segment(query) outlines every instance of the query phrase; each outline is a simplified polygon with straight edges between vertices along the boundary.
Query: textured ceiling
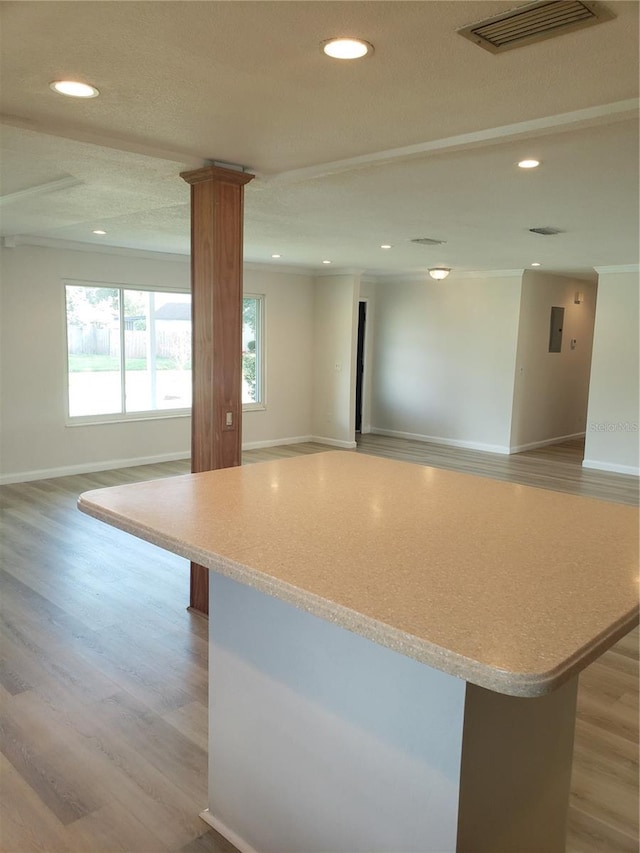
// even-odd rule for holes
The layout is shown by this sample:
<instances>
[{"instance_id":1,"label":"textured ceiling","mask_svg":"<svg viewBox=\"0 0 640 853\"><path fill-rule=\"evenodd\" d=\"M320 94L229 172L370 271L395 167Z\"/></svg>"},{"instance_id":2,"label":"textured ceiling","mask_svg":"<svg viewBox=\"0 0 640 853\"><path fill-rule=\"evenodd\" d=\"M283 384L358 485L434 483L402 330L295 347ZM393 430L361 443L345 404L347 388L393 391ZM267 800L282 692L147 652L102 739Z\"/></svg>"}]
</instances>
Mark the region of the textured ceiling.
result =
<instances>
[{"instance_id":1,"label":"textured ceiling","mask_svg":"<svg viewBox=\"0 0 640 853\"><path fill-rule=\"evenodd\" d=\"M337 267L400 272L441 264L463 270L516 269L537 261L550 271L587 274L593 266L638 263L638 2L609 2L615 20L494 57L457 35L455 29L512 7L514 3L455 0L432 2L241 2L52 2L2 2L2 235L19 240L66 240L186 254L189 246L189 192L178 172L212 159L244 164L259 175L246 189L245 257L269 263L272 252L283 255L278 263L319 269L326 257ZM375 55L358 63L339 63L323 57L318 43L335 34L355 34L375 44ZM86 80L101 89L98 99L80 101L52 94L48 82L65 77ZM547 239L529 233L529 227L553 225L567 232ZM537 156L544 165L525 174L514 166L524 156ZM415 247L409 239L425 236L447 240L441 247ZM94 227L109 232L101 239L91 234Z\"/></svg>"}]
</instances>

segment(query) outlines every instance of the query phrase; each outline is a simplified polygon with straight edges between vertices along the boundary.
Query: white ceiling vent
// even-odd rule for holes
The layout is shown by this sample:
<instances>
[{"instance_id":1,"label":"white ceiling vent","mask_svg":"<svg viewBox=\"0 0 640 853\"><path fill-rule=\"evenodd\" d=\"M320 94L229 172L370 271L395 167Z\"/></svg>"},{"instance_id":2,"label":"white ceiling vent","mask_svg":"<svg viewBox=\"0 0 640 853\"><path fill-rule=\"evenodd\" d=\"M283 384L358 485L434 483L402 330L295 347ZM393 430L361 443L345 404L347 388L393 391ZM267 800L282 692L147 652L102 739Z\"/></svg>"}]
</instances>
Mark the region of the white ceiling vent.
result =
<instances>
[{"instance_id":1,"label":"white ceiling vent","mask_svg":"<svg viewBox=\"0 0 640 853\"><path fill-rule=\"evenodd\" d=\"M597 2L585 2L585 0L547 0L519 7L508 12L460 29L457 33L493 53L498 53L612 19L614 14Z\"/></svg>"}]
</instances>

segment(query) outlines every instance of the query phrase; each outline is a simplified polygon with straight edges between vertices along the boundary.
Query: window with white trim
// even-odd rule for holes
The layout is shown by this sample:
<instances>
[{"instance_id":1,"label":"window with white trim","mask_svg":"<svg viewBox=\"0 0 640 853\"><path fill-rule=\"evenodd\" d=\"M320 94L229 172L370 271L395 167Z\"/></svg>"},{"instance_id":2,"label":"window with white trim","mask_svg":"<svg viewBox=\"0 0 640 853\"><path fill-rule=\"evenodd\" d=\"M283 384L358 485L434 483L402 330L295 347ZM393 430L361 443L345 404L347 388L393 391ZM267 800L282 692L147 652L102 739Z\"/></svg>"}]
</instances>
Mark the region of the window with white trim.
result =
<instances>
[{"instance_id":1,"label":"window with white trim","mask_svg":"<svg viewBox=\"0 0 640 853\"><path fill-rule=\"evenodd\" d=\"M243 297L242 362L242 401L244 410L259 409L264 408L263 339L264 296L248 294Z\"/></svg>"},{"instance_id":2,"label":"window with white trim","mask_svg":"<svg viewBox=\"0 0 640 853\"><path fill-rule=\"evenodd\" d=\"M80 422L131 419L189 414L191 405L191 295L181 291L148 290L118 285L74 284L65 285L67 341L68 411L70 421ZM247 296L243 303L242 403L244 409L263 408L262 337L263 296Z\"/></svg>"}]
</instances>

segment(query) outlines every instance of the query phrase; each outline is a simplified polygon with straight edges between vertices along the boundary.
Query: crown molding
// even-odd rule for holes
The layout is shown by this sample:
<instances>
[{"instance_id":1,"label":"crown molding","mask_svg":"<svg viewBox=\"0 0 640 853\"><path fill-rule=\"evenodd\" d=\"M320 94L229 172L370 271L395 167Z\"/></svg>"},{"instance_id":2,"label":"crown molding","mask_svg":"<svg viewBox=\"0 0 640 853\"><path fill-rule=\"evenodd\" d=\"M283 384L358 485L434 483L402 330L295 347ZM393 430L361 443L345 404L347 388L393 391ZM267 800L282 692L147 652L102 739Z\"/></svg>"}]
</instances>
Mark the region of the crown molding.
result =
<instances>
[{"instance_id":1,"label":"crown molding","mask_svg":"<svg viewBox=\"0 0 640 853\"><path fill-rule=\"evenodd\" d=\"M420 270L397 272L384 272L368 273L363 280L369 283L378 283L386 281L392 281L398 283L416 283L435 282L436 280L430 278L427 268L421 268ZM438 284L445 284L455 280L501 278L521 278L525 270L521 268L519 269L489 270L452 270L448 277L438 282Z\"/></svg>"},{"instance_id":2,"label":"crown molding","mask_svg":"<svg viewBox=\"0 0 640 853\"><path fill-rule=\"evenodd\" d=\"M205 165L207 161L188 152L169 150L141 142L135 138L122 136L111 136L95 132L74 124L65 122L49 122L43 123L19 116L4 113L0 115L0 124L43 135L64 138L72 141L144 156L180 164L182 170L189 169L197 169Z\"/></svg>"},{"instance_id":3,"label":"crown molding","mask_svg":"<svg viewBox=\"0 0 640 853\"><path fill-rule=\"evenodd\" d=\"M26 235L17 235L10 237L3 237L3 248L15 248L22 245L81 252L112 255L178 263L190 264L190 253L170 253L93 243L52 238L39 237ZM278 265L274 264L246 261L243 265L244 271L251 271L295 275L314 276L318 271L312 267Z\"/></svg>"},{"instance_id":4,"label":"crown molding","mask_svg":"<svg viewBox=\"0 0 640 853\"><path fill-rule=\"evenodd\" d=\"M365 270L362 268L343 268L338 267L330 269L322 268L314 270L313 274L315 278L321 278L341 276L349 275L356 276L360 276L364 274Z\"/></svg>"},{"instance_id":5,"label":"crown molding","mask_svg":"<svg viewBox=\"0 0 640 853\"><path fill-rule=\"evenodd\" d=\"M245 261L243 265L244 270L249 271L308 276L322 278L348 275L361 276L361 283L375 284L386 281L409 283L430 281L427 268L423 267L398 271L369 271L362 268L340 267L330 269L296 265L272 264L267 262ZM102 244L26 235L15 235L2 238L3 248L10 249L23 245L63 250L112 255L178 263L190 263L190 253L171 253ZM452 270L447 280L500 278L509 277L521 277L525 271L539 272L526 268L495 270ZM598 266L593 268L597 274L640 273L640 263L620 265ZM539 270L551 275L563 275L563 273ZM579 278L576 276L565 276L569 278Z\"/></svg>"},{"instance_id":6,"label":"crown molding","mask_svg":"<svg viewBox=\"0 0 640 853\"><path fill-rule=\"evenodd\" d=\"M313 267L309 267L293 265L274 264L266 262L245 261L243 264L244 271L251 271L284 274L294 275L315 276L317 270Z\"/></svg>"},{"instance_id":7,"label":"crown molding","mask_svg":"<svg viewBox=\"0 0 640 853\"><path fill-rule=\"evenodd\" d=\"M594 267L595 271L599 274L633 273L640 273L640 264L628 264L626 265L622 265L600 266Z\"/></svg>"},{"instance_id":8,"label":"crown molding","mask_svg":"<svg viewBox=\"0 0 640 853\"><path fill-rule=\"evenodd\" d=\"M515 269L487 270L464 270L454 276L457 278L469 279L475 279L480 278L484 279L489 278L516 277L520 277L525 273L525 268L519 268Z\"/></svg>"},{"instance_id":9,"label":"crown molding","mask_svg":"<svg viewBox=\"0 0 640 853\"><path fill-rule=\"evenodd\" d=\"M189 254L160 252L124 247L113 246L102 244L66 240L62 239L31 236L27 235L15 235L17 236L4 238L5 246L10 249L22 245L100 254L104 254L178 262L189 262Z\"/></svg>"},{"instance_id":10,"label":"crown molding","mask_svg":"<svg viewBox=\"0 0 640 853\"><path fill-rule=\"evenodd\" d=\"M78 186L85 182L73 176L69 176L61 179L48 182L10 193L0 196L0 206L4 206L19 201Z\"/></svg>"},{"instance_id":11,"label":"crown molding","mask_svg":"<svg viewBox=\"0 0 640 853\"><path fill-rule=\"evenodd\" d=\"M523 136L527 137L571 130L633 118L638 115L639 103L637 97L624 100L519 122L397 148L379 151L353 157L285 171L263 178L264 183L275 184L287 184L394 161L399 161L438 153L444 151L454 151L515 140Z\"/></svg>"}]
</instances>

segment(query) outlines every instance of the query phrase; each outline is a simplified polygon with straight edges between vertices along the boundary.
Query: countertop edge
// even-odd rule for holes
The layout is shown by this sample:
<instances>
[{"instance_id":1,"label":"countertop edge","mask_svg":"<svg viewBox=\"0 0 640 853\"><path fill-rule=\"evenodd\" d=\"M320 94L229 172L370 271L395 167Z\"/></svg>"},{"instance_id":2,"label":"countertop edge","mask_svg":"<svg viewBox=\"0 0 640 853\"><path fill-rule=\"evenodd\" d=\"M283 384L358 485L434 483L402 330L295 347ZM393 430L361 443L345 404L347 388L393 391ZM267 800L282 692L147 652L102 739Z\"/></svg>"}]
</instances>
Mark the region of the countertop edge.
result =
<instances>
[{"instance_id":1,"label":"countertop edge","mask_svg":"<svg viewBox=\"0 0 640 853\"><path fill-rule=\"evenodd\" d=\"M77 503L78 509L85 514L245 585L277 598L311 614L422 663L491 691L519 698L536 698L552 692L581 671L637 625L639 620L639 606L635 606L617 622L580 649L571 657L549 671L538 673L521 673L495 668L409 634L345 606L298 588L229 558L215 556L194 546L188 546L173 537L162 535L140 523L132 522L124 516L97 507L84 497L92 492L80 494Z\"/></svg>"}]
</instances>

